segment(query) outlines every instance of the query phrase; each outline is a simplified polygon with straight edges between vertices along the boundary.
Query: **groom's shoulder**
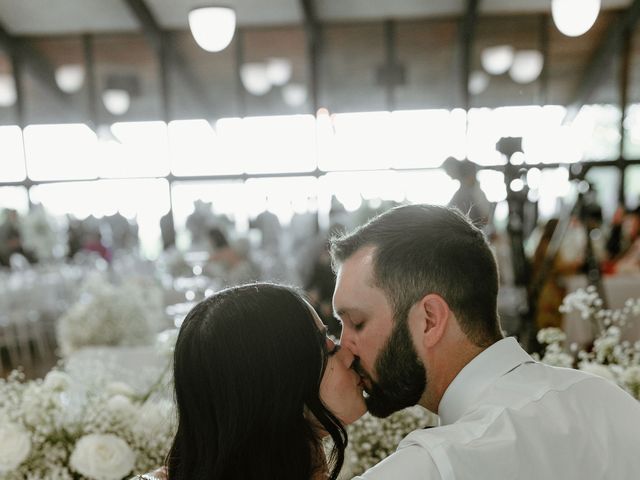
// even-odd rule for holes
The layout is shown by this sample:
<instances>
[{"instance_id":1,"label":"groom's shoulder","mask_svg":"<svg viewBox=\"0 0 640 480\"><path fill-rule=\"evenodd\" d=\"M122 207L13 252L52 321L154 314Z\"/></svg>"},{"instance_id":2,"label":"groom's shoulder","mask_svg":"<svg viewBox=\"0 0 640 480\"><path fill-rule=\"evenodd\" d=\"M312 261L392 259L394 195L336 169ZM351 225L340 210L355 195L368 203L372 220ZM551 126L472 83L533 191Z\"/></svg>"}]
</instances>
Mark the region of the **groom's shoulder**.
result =
<instances>
[{"instance_id":1,"label":"groom's shoulder","mask_svg":"<svg viewBox=\"0 0 640 480\"><path fill-rule=\"evenodd\" d=\"M441 478L439 471L429 451L416 444L401 447L395 452L360 476L353 479L356 480L387 480L391 479L396 480L400 479L405 480L422 480L426 478L433 480L440 480Z\"/></svg>"}]
</instances>

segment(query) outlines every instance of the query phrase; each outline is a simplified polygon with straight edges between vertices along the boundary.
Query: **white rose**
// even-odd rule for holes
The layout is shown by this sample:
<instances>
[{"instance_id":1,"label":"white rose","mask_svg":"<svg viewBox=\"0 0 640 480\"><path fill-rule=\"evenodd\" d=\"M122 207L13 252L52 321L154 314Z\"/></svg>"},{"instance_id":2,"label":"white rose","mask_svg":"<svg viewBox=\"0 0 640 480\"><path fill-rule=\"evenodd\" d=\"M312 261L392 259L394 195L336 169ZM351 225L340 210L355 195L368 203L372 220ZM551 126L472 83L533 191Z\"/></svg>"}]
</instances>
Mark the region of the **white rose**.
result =
<instances>
[{"instance_id":1,"label":"white rose","mask_svg":"<svg viewBox=\"0 0 640 480\"><path fill-rule=\"evenodd\" d=\"M609 368L603 365L597 363L589 362L579 364L579 369L586 372L606 379L611 381L615 381L615 377Z\"/></svg>"},{"instance_id":2,"label":"white rose","mask_svg":"<svg viewBox=\"0 0 640 480\"><path fill-rule=\"evenodd\" d=\"M135 454L126 442L115 435L109 434L91 434L83 437L77 442L70 459L70 466L77 472L88 478L95 480L120 480L133 470L135 463Z\"/></svg>"},{"instance_id":3,"label":"white rose","mask_svg":"<svg viewBox=\"0 0 640 480\"><path fill-rule=\"evenodd\" d=\"M71 377L67 374L57 370L52 370L46 375L43 383L43 387L48 390L53 391L63 391L68 389L71 385L72 381Z\"/></svg>"},{"instance_id":4,"label":"white rose","mask_svg":"<svg viewBox=\"0 0 640 480\"><path fill-rule=\"evenodd\" d=\"M106 387L107 392L112 395L122 395L131 398L137 397L136 391L132 387L127 384L123 382L110 382Z\"/></svg>"},{"instance_id":5,"label":"white rose","mask_svg":"<svg viewBox=\"0 0 640 480\"><path fill-rule=\"evenodd\" d=\"M26 460L29 455L31 448L31 440L29 435L26 430L20 426L13 423L5 423L0 426L0 473L7 473L17 468L20 464Z\"/></svg>"}]
</instances>

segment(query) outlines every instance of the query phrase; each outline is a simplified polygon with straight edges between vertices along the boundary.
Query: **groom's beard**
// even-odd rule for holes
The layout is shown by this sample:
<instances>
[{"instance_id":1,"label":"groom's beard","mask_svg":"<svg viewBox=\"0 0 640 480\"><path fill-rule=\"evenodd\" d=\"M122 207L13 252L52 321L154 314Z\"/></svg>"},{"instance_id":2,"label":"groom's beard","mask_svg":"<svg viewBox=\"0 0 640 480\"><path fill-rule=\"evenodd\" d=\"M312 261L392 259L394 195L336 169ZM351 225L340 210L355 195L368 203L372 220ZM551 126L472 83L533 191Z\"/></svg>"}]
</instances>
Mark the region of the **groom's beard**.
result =
<instances>
[{"instance_id":1,"label":"groom's beard","mask_svg":"<svg viewBox=\"0 0 640 480\"><path fill-rule=\"evenodd\" d=\"M390 336L378 357L375 364L378 380L374 381L368 373L363 371L358 360L354 368L372 385L367 390L369 396L365 399L369 412L376 417L384 418L395 412L418 403L426 388L426 370L413 345L406 320L396 322Z\"/></svg>"}]
</instances>

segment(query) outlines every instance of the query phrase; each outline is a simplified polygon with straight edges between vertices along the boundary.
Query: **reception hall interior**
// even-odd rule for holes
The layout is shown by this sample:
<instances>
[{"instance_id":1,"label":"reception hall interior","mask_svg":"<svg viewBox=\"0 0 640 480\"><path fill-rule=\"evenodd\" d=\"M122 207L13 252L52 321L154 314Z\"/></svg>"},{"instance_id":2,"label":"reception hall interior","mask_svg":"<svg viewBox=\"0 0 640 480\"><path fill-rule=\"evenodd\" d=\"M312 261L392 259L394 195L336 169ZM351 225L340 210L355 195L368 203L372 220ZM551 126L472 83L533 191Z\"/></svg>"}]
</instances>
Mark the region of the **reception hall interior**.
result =
<instances>
[{"instance_id":1,"label":"reception hall interior","mask_svg":"<svg viewBox=\"0 0 640 480\"><path fill-rule=\"evenodd\" d=\"M587 371L608 379L640 400L640 0L228 0L222 5L185 0L0 0L0 445L29 445L14 454L0 455L0 478L128 478L161 465L175 433L171 359L177 333L188 312L199 302L225 288L260 281L291 285L304 292L335 340L343 327L334 315L332 300L336 281L328 241L399 205L424 204L458 207L486 235L499 269L498 309L502 330L542 363ZM349 445L341 479L358 475L394 451L400 439L413 429L439 422L434 413L413 408L380 420L368 415L348 427ZM101 475L73 457L88 434L114 436L136 454Z\"/></svg>"}]
</instances>

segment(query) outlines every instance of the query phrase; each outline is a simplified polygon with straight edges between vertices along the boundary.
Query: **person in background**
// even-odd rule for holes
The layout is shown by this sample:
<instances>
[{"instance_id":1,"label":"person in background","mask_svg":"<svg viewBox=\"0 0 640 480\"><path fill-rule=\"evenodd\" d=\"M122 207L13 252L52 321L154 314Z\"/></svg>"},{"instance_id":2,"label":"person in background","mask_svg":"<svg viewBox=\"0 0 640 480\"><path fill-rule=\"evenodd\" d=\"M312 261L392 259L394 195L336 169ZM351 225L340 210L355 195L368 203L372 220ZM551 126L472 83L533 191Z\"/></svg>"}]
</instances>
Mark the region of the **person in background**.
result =
<instances>
[{"instance_id":1,"label":"person in background","mask_svg":"<svg viewBox=\"0 0 640 480\"><path fill-rule=\"evenodd\" d=\"M477 181L477 166L473 163L467 160L458 160L453 157L448 157L443 164L444 171L452 178L460 182L460 186L450 201L448 206L457 208L461 211L469 216L473 223L479 226L484 227L489 224L492 214L492 206Z\"/></svg>"},{"instance_id":2,"label":"person in background","mask_svg":"<svg viewBox=\"0 0 640 480\"><path fill-rule=\"evenodd\" d=\"M241 239L236 240L233 245L229 241L223 231L219 227L214 227L209 230L209 239L213 252L210 258L211 263L208 269L211 276L220 279L225 286L233 286L255 281L260 277L260 272L250 258L249 243Z\"/></svg>"}]
</instances>

